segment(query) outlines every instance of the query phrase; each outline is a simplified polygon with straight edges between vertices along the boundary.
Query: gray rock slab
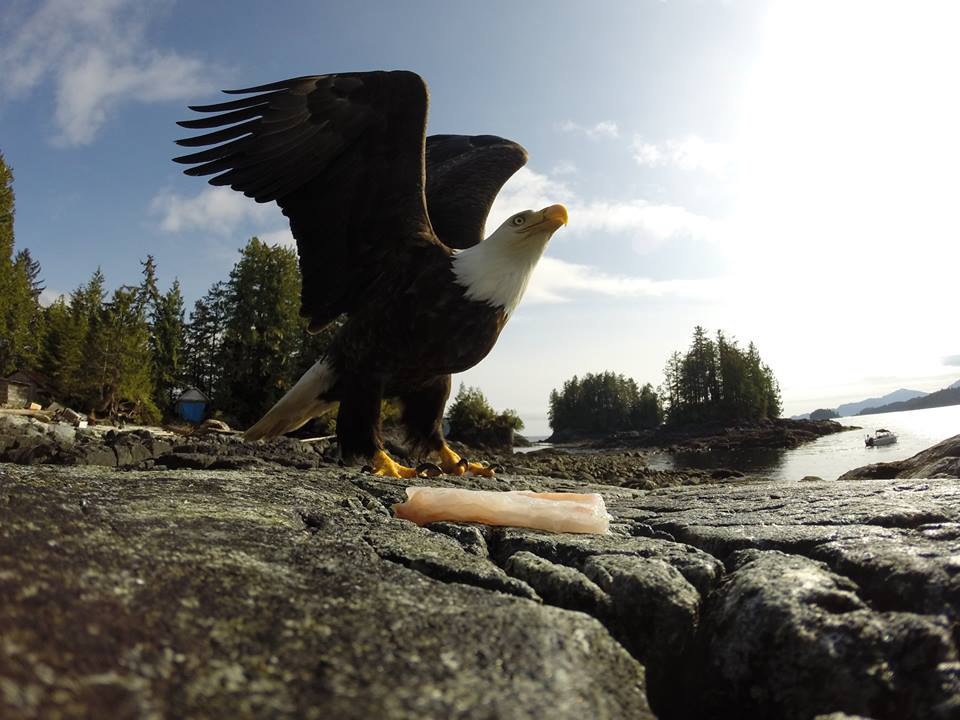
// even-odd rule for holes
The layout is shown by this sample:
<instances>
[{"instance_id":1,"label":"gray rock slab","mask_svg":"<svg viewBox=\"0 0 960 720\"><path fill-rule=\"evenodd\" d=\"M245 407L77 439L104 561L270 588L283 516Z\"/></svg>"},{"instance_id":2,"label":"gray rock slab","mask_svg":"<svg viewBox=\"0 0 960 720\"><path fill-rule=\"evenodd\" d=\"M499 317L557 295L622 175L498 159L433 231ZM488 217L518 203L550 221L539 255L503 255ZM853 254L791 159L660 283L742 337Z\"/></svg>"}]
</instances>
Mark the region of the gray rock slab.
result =
<instances>
[{"instance_id":1,"label":"gray rock slab","mask_svg":"<svg viewBox=\"0 0 960 720\"><path fill-rule=\"evenodd\" d=\"M516 718L652 717L645 695L643 667L591 616L541 604L527 586L489 561L464 551L455 540L392 518L382 504L340 472L287 473L186 471L122 472L82 468L26 468L7 466L0 475L0 716L7 718L91 717ZM460 570L438 580L437 569L447 565ZM384 558L392 552L406 560Z\"/></svg>"},{"instance_id":2,"label":"gray rock slab","mask_svg":"<svg viewBox=\"0 0 960 720\"><path fill-rule=\"evenodd\" d=\"M835 711L841 697L844 712L871 717L907 718L955 717L949 705L956 700L950 688L958 667L951 622L944 616L875 611L859 594L857 584L830 571L827 565L799 556L770 551L751 550L738 552L731 561L732 571L706 604L703 621L704 665L696 670L702 694L697 704L722 717L773 717L798 720ZM776 673L763 672L763 668L776 668Z\"/></svg>"},{"instance_id":3,"label":"gray rock slab","mask_svg":"<svg viewBox=\"0 0 960 720\"><path fill-rule=\"evenodd\" d=\"M613 518L609 536L577 535L441 522L422 528L392 517L390 507L404 498L405 483L329 467L302 471L271 464L234 471L167 469L136 471L89 467L0 467L0 718L81 717L120 708L119 716L478 718L576 717L745 718L789 717L960 718L960 660L957 653L960 562L960 482L956 480L749 481L643 490L532 476L434 478L418 483L492 490L594 491L603 493ZM222 453L185 444L165 456L203 454L226 460L252 457L227 439Z\"/></svg>"}]
</instances>

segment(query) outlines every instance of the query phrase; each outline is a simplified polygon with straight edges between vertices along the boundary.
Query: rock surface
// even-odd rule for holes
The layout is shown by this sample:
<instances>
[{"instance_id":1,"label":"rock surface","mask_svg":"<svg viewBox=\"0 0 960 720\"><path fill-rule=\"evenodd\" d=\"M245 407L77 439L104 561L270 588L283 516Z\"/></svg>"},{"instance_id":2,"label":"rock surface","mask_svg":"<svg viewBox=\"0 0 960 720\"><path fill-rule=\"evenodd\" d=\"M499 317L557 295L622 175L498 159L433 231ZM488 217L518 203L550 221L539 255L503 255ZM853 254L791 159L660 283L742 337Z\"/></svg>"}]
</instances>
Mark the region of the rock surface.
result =
<instances>
[{"instance_id":1,"label":"rock surface","mask_svg":"<svg viewBox=\"0 0 960 720\"><path fill-rule=\"evenodd\" d=\"M943 441L932 447L904 460L886 463L877 463L852 470L841 476L841 480L859 479L928 478L960 478L960 434Z\"/></svg>"},{"instance_id":2,"label":"rock surface","mask_svg":"<svg viewBox=\"0 0 960 720\"><path fill-rule=\"evenodd\" d=\"M598 485L614 518L610 536L581 536L445 523L420 528L391 516L388 507L402 499L404 484L327 466L306 470L254 466L240 471L7 466L0 467L0 718L112 717L521 718L810 718L815 717L960 718L960 660L957 649L960 596L960 480L867 480L794 483L747 481L648 490ZM423 482L489 489L584 490L584 485L563 479L508 475L490 479L443 477Z\"/></svg>"},{"instance_id":3,"label":"rock surface","mask_svg":"<svg viewBox=\"0 0 960 720\"><path fill-rule=\"evenodd\" d=\"M216 429L198 428L193 435L185 436L154 428L143 428L123 431L109 428L75 428L69 424L41 422L30 418L0 415L0 462L28 465L88 465L123 468L149 468L160 466L172 469L239 469L276 467L283 468L310 469L333 462L337 451L330 441L306 442L284 437L256 445L243 443L238 433L223 434Z\"/></svg>"},{"instance_id":4,"label":"rock surface","mask_svg":"<svg viewBox=\"0 0 960 720\"><path fill-rule=\"evenodd\" d=\"M547 706L557 718L651 717L645 696L643 669L596 619L536 602L534 590L487 559L465 551L455 538L391 518L384 504L355 477L335 470L303 473L189 471L126 472L8 466L0 480L0 712L3 718L102 717L507 718L539 718Z\"/></svg>"}]
</instances>

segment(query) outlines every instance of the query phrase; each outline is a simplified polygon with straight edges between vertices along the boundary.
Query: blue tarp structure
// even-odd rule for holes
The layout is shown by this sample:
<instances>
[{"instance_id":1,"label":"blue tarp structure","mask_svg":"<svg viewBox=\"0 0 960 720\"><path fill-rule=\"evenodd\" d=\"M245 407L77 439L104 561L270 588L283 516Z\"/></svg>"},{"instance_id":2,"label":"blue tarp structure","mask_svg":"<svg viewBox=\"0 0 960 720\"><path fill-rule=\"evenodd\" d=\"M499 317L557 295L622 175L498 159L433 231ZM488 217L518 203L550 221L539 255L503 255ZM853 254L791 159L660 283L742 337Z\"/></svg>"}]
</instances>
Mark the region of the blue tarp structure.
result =
<instances>
[{"instance_id":1,"label":"blue tarp structure","mask_svg":"<svg viewBox=\"0 0 960 720\"><path fill-rule=\"evenodd\" d=\"M175 409L178 416L187 421L193 423L201 423L204 419L209 401L208 399L202 392L195 388L189 388L180 395L175 405Z\"/></svg>"}]
</instances>

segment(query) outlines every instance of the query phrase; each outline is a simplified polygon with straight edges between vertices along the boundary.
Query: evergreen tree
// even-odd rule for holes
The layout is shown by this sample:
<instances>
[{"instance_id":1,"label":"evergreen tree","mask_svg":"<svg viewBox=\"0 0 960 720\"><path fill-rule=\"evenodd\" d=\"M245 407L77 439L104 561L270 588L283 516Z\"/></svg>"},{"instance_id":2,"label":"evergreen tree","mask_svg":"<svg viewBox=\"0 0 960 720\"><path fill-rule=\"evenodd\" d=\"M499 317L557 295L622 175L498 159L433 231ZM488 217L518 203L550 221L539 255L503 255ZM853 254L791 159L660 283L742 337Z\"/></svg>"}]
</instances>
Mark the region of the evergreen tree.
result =
<instances>
[{"instance_id":1,"label":"evergreen tree","mask_svg":"<svg viewBox=\"0 0 960 720\"><path fill-rule=\"evenodd\" d=\"M66 369L69 374L67 381L67 391L70 398L81 408L89 409L95 407L103 395L100 380L104 374L101 364L102 352L100 335L104 321L105 278L99 266L87 284L76 290L71 297L71 313L77 325L83 329L79 357L70 359Z\"/></svg>"},{"instance_id":2,"label":"evergreen tree","mask_svg":"<svg viewBox=\"0 0 960 720\"><path fill-rule=\"evenodd\" d=\"M683 405L683 399L681 395L681 373L683 361L679 351L675 351L668 359L664 369L664 380L660 387L660 394L666 412L669 418L674 419L680 411Z\"/></svg>"},{"instance_id":3,"label":"evergreen tree","mask_svg":"<svg viewBox=\"0 0 960 720\"><path fill-rule=\"evenodd\" d=\"M81 326L74 322L74 317L62 295L43 311L45 328L39 361L39 369L51 380L56 398L62 402L69 402L69 387L72 374L71 369L79 363L83 353L83 344L86 333L86 325Z\"/></svg>"},{"instance_id":4,"label":"evergreen tree","mask_svg":"<svg viewBox=\"0 0 960 720\"><path fill-rule=\"evenodd\" d=\"M97 371L95 379L97 393L93 407L97 412L111 417L126 416L148 422L159 420L159 413L153 399L154 391L151 374L150 351L150 334L140 288L126 286L115 290L109 303L105 305L93 325L92 340L88 345L89 357Z\"/></svg>"},{"instance_id":5,"label":"evergreen tree","mask_svg":"<svg viewBox=\"0 0 960 720\"><path fill-rule=\"evenodd\" d=\"M2 366L7 352L7 321L13 264L14 240L14 207L13 174L0 152L0 366Z\"/></svg>"},{"instance_id":6,"label":"evergreen tree","mask_svg":"<svg viewBox=\"0 0 960 720\"><path fill-rule=\"evenodd\" d=\"M143 278L137 292L137 301L140 306L146 309L148 318L156 313L160 300L160 295L157 283L155 258L149 253L146 260L141 262Z\"/></svg>"},{"instance_id":7,"label":"evergreen tree","mask_svg":"<svg viewBox=\"0 0 960 720\"><path fill-rule=\"evenodd\" d=\"M37 277L40 271L38 263L32 259L28 250L24 249L18 252L13 263L7 286L7 314L5 326L5 336L9 343L9 353L3 375L18 369L33 369L38 368L43 327L41 310L38 299L42 288L36 289Z\"/></svg>"},{"instance_id":8,"label":"evergreen tree","mask_svg":"<svg viewBox=\"0 0 960 720\"><path fill-rule=\"evenodd\" d=\"M254 422L289 389L303 340L304 322L299 316L300 294L300 279L295 250L281 246L269 246L254 236L242 250L240 259L231 272L226 287L227 321L220 351L222 375L216 391L219 406L234 422L244 425Z\"/></svg>"},{"instance_id":9,"label":"evergreen tree","mask_svg":"<svg viewBox=\"0 0 960 720\"><path fill-rule=\"evenodd\" d=\"M44 329L39 347L38 368L51 380L57 400L81 409L91 408L97 396L95 377L96 365L92 357L95 339L90 337L90 331L102 310L104 277L99 268L87 283L72 292L68 303L62 296L42 311L42 322Z\"/></svg>"},{"instance_id":10,"label":"evergreen tree","mask_svg":"<svg viewBox=\"0 0 960 720\"><path fill-rule=\"evenodd\" d=\"M770 367L763 363L754 344L750 343L746 352L740 349L735 340L730 340L720 331L715 342L709 339L702 327L696 326L689 351L685 354L673 353L665 368L665 379L661 389L666 400L667 416L671 423L678 424L711 421L730 422L777 417L781 411L779 389Z\"/></svg>"},{"instance_id":11,"label":"evergreen tree","mask_svg":"<svg viewBox=\"0 0 960 720\"><path fill-rule=\"evenodd\" d=\"M32 296L37 303L42 292L46 289L40 276L42 269L39 261L33 259L29 249L25 247L16 254L15 265L21 266Z\"/></svg>"},{"instance_id":12,"label":"evergreen tree","mask_svg":"<svg viewBox=\"0 0 960 720\"><path fill-rule=\"evenodd\" d=\"M181 385L183 366L183 353L185 342L184 304L178 280L174 280L170 290L158 298L156 307L150 318L150 340L152 379L155 391L155 402L163 412L169 412L172 408L176 391Z\"/></svg>"},{"instance_id":13,"label":"evergreen tree","mask_svg":"<svg viewBox=\"0 0 960 720\"><path fill-rule=\"evenodd\" d=\"M635 380L609 371L598 374L589 373L581 379L576 376L565 382L561 391L553 390L550 395L549 420L554 431L576 431L594 433L605 433L654 427L659 424L661 413L660 402L651 385L647 384L640 391Z\"/></svg>"},{"instance_id":14,"label":"evergreen tree","mask_svg":"<svg viewBox=\"0 0 960 720\"><path fill-rule=\"evenodd\" d=\"M155 258L149 253L145 261L141 261L142 279L137 291L136 302L147 319L150 353L150 374L155 393L153 403L163 412L169 412L172 408L175 391L181 380L181 355L185 339L184 310L179 282L175 280L170 290L161 296L158 286Z\"/></svg>"},{"instance_id":15,"label":"evergreen tree","mask_svg":"<svg viewBox=\"0 0 960 720\"><path fill-rule=\"evenodd\" d=\"M34 292L38 282L39 264L34 262L27 250L22 250L14 256L14 229L15 199L13 187L13 173L0 153L0 377L8 375L18 369L37 367L40 351L38 334L41 330L38 301L39 291Z\"/></svg>"},{"instance_id":16,"label":"evergreen tree","mask_svg":"<svg viewBox=\"0 0 960 720\"><path fill-rule=\"evenodd\" d=\"M631 414L631 427L638 429L648 429L658 427L662 422L663 413L659 397L650 383L646 383L640 390L639 396Z\"/></svg>"},{"instance_id":17,"label":"evergreen tree","mask_svg":"<svg viewBox=\"0 0 960 720\"><path fill-rule=\"evenodd\" d=\"M489 403L480 389L461 384L456 396L447 409L447 418L450 427L448 434L450 438L473 444L486 445L510 444L513 432L523 429L523 422L516 412L510 409L497 413Z\"/></svg>"},{"instance_id":18,"label":"evergreen tree","mask_svg":"<svg viewBox=\"0 0 960 720\"><path fill-rule=\"evenodd\" d=\"M186 384L197 387L213 401L222 376L221 349L225 327L227 322L226 287L225 282L218 282L201 298L196 301L186 329L186 340L184 364L184 377Z\"/></svg>"}]
</instances>

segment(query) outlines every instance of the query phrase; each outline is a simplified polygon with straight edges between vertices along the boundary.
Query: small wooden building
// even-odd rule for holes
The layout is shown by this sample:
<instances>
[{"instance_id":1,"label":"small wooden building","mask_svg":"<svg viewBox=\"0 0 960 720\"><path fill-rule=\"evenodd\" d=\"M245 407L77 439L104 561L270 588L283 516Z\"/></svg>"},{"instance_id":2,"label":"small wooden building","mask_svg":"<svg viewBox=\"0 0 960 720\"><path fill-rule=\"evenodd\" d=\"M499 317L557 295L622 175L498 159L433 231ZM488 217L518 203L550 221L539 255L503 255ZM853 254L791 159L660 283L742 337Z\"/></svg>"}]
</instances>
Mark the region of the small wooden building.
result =
<instances>
[{"instance_id":1,"label":"small wooden building","mask_svg":"<svg viewBox=\"0 0 960 720\"><path fill-rule=\"evenodd\" d=\"M30 403L36 403L46 407L54 399L54 395L52 383L44 374L37 371L21 369L8 376L4 381L14 383L26 387L27 397L23 405L17 407L21 407Z\"/></svg>"},{"instance_id":2,"label":"small wooden building","mask_svg":"<svg viewBox=\"0 0 960 720\"><path fill-rule=\"evenodd\" d=\"M25 407L31 402L31 387L29 384L7 378L0 380L0 407L8 408L21 409Z\"/></svg>"}]
</instances>

